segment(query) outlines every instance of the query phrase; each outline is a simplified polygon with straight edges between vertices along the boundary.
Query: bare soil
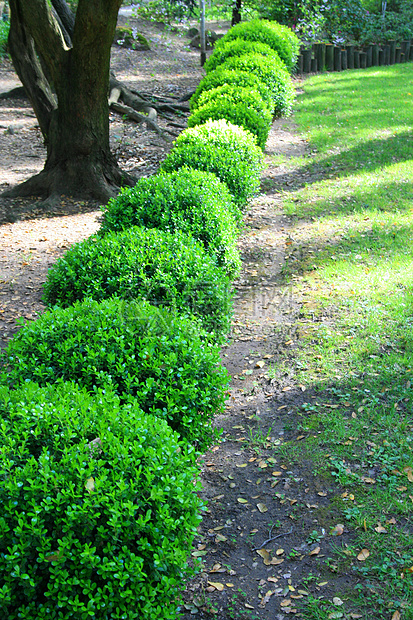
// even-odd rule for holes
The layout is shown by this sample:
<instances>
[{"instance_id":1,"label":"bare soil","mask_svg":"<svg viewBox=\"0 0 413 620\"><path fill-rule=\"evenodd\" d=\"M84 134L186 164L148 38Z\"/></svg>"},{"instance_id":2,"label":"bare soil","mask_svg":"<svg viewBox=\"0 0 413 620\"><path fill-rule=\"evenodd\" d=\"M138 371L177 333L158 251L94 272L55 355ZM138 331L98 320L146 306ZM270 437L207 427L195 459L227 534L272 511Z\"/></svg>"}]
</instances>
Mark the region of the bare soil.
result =
<instances>
[{"instance_id":1,"label":"bare soil","mask_svg":"<svg viewBox=\"0 0 413 620\"><path fill-rule=\"evenodd\" d=\"M282 214L281 193L306 180L274 162L275 156L308 156L304 140L296 133L292 121L275 121L265 151L267 167L262 180L262 193L248 211L240 244L244 270L235 285L233 329L228 344L222 350L222 360L232 378L225 412L216 419L217 426L223 428L222 442L205 455L202 472L203 497L209 501L191 557L200 557L205 567L186 587L181 608L184 620L191 618L228 620L242 617L282 620L289 615L306 618L300 607L308 597L330 600L354 586L354 578L327 566L326 559L332 555L330 530L336 523L331 501L338 491L330 480L323 480L314 475L310 458L298 466L277 454L277 448L288 439L300 440L297 413L302 403L316 398L288 374L275 382L267 372L272 362L294 355L294 343L298 337L293 326L301 308L300 299L294 298L282 272L293 224ZM49 267L74 243L91 236L99 226L99 205L62 197L59 207L47 213L34 200L0 200L0 345L4 347L20 327L22 320L33 320L43 312L42 287ZM169 32L146 22L138 22L138 30L150 39L152 49L146 53L113 47L112 66L117 77L139 91L178 98L195 89L204 73L199 64L199 52L188 47L189 40L182 34ZM23 99L0 100L0 149L2 153L0 191L24 180L42 169L45 155L38 124L29 103ZM111 141L122 167L138 177L153 174L172 146L145 128L110 115ZM0 93L20 84L8 60L0 64ZM210 28L223 31L229 24L211 24ZM351 608L343 618L360 617ZM176 117L176 123L185 126L186 117ZM352 535L345 531L341 541L348 542ZM159 120L167 128L170 120Z\"/></svg>"}]
</instances>

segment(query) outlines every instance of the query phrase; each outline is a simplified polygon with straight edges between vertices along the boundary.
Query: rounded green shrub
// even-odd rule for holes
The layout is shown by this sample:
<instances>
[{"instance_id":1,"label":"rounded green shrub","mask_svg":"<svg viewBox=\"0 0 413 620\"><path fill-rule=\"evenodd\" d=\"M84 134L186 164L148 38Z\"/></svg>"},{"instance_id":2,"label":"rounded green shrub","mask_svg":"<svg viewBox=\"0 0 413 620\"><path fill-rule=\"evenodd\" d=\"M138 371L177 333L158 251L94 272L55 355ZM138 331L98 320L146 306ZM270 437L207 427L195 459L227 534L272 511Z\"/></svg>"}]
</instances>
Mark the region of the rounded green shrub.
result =
<instances>
[{"instance_id":1,"label":"rounded green shrub","mask_svg":"<svg viewBox=\"0 0 413 620\"><path fill-rule=\"evenodd\" d=\"M219 40L215 46L215 50L218 50L228 42L238 38L249 41L265 43L272 49L277 52L279 56L284 62L288 70L292 72L295 67L300 47L300 41L296 35L287 26L281 25L273 21L255 19L248 22L243 22L236 25L229 30L226 35Z\"/></svg>"},{"instance_id":2,"label":"rounded green shrub","mask_svg":"<svg viewBox=\"0 0 413 620\"><path fill-rule=\"evenodd\" d=\"M237 71L227 70L220 67L204 76L190 101L190 109L193 110L197 108L200 95L204 92L227 84L242 88L252 89L258 91L261 97L271 112L273 109L273 97L270 89L266 86L264 82L255 75L251 73L243 71Z\"/></svg>"},{"instance_id":3,"label":"rounded green shrub","mask_svg":"<svg viewBox=\"0 0 413 620\"><path fill-rule=\"evenodd\" d=\"M91 618L102 620L131 620L176 619L177 599L185 574L189 574L187 556L200 520L200 502L194 484L197 474L193 448L183 444L163 420L143 414L136 404L121 404L119 398L110 391L98 391L92 396L72 382L42 388L31 383L16 391L0 387L0 433L1 437L0 468L2 479L0 490L1 517L0 522L0 606L3 618L10 620L84 620Z\"/></svg>"},{"instance_id":4,"label":"rounded green shrub","mask_svg":"<svg viewBox=\"0 0 413 620\"><path fill-rule=\"evenodd\" d=\"M162 169L168 172L187 165L195 169L206 170L213 173L228 186L235 203L241 207L245 205L255 196L259 189L260 177L262 170L262 150L257 146L255 137L249 132L222 119L215 121L208 121L204 124L184 130L178 137L175 142L172 150L162 165Z\"/></svg>"},{"instance_id":5,"label":"rounded green shrub","mask_svg":"<svg viewBox=\"0 0 413 620\"><path fill-rule=\"evenodd\" d=\"M287 116L291 113L295 92L291 77L287 70L283 67L279 61L275 61L273 58L263 57L257 54L247 54L242 56L229 58L221 67L227 70L249 72L256 75L261 80L265 83L272 93L273 101L273 113L275 117Z\"/></svg>"},{"instance_id":6,"label":"rounded green shrub","mask_svg":"<svg viewBox=\"0 0 413 620\"><path fill-rule=\"evenodd\" d=\"M265 43L262 43L258 41L249 41L241 38L237 38L232 40L226 41L216 48L205 64L204 68L207 74L217 68L229 58L252 53L259 54L265 57L271 57L280 60L278 53Z\"/></svg>"},{"instance_id":7,"label":"rounded green shrub","mask_svg":"<svg viewBox=\"0 0 413 620\"><path fill-rule=\"evenodd\" d=\"M172 232L180 230L192 236L203 244L210 254L215 256L219 266L223 267L227 274L232 276L238 272L241 264L236 244L238 233L234 215L235 208L229 189L212 173L182 167L179 171L168 174L162 174L140 179L133 188L125 188L103 208L103 222L98 234L103 235L110 231L120 231L136 226L159 229Z\"/></svg>"},{"instance_id":8,"label":"rounded green shrub","mask_svg":"<svg viewBox=\"0 0 413 620\"><path fill-rule=\"evenodd\" d=\"M131 396L145 413L164 419L185 438L203 449L216 435L209 422L223 405L228 374L220 364L218 347L209 342L197 321L174 315L166 310L157 308L144 302L126 302L113 298L99 302L87 299L66 309L56 307L31 323L27 323L10 342L2 358L8 372L5 379L11 386L29 380L44 385L60 379L75 381L92 392L97 388L112 387L124 400Z\"/></svg>"},{"instance_id":9,"label":"rounded green shrub","mask_svg":"<svg viewBox=\"0 0 413 620\"><path fill-rule=\"evenodd\" d=\"M191 115L188 120L188 127L204 124L208 120L215 120L224 119L239 126L255 135L259 146L264 150L272 119L272 115L257 91L237 87L230 85L225 85L202 93L198 101L198 107Z\"/></svg>"},{"instance_id":10,"label":"rounded green shrub","mask_svg":"<svg viewBox=\"0 0 413 620\"><path fill-rule=\"evenodd\" d=\"M57 304L63 308L87 297L100 301L115 295L124 299L139 299L149 301L152 305L169 306L182 314L194 314L200 318L206 331L218 334L228 333L231 311L230 281L201 244L182 232L171 233L155 229L134 227L120 233L111 233L102 238L94 236L71 247L49 271L44 288L44 300L49 307Z\"/></svg>"}]
</instances>

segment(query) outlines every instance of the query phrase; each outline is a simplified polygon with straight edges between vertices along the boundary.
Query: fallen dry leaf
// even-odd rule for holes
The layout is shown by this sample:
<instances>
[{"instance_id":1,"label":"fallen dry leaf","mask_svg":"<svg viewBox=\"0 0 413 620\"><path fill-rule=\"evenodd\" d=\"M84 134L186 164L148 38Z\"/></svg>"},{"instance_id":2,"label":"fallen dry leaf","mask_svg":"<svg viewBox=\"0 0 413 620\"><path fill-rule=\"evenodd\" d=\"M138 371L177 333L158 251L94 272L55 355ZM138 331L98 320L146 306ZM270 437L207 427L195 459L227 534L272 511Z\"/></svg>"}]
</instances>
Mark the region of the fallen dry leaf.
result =
<instances>
[{"instance_id":1,"label":"fallen dry leaf","mask_svg":"<svg viewBox=\"0 0 413 620\"><path fill-rule=\"evenodd\" d=\"M397 609L393 614L391 620L400 620L401 616L400 612Z\"/></svg>"},{"instance_id":2,"label":"fallen dry leaf","mask_svg":"<svg viewBox=\"0 0 413 620\"><path fill-rule=\"evenodd\" d=\"M357 559L360 561L364 561L368 558L370 554L369 550L365 549L362 549L357 556Z\"/></svg>"},{"instance_id":3,"label":"fallen dry leaf","mask_svg":"<svg viewBox=\"0 0 413 620\"><path fill-rule=\"evenodd\" d=\"M217 534L216 538L215 536L215 541L216 543L220 542L224 542L227 541L227 537L224 536L220 534Z\"/></svg>"},{"instance_id":4,"label":"fallen dry leaf","mask_svg":"<svg viewBox=\"0 0 413 620\"><path fill-rule=\"evenodd\" d=\"M86 490L90 493L92 493L95 489L94 477L89 477L86 481L85 486Z\"/></svg>"},{"instance_id":5,"label":"fallen dry leaf","mask_svg":"<svg viewBox=\"0 0 413 620\"><path fill-rule=\"evenodd\" d=\"M249 501L244 498L237 498L237 501L242 504L244 504L249 503L247 502Z\"/></svg>"},{"instance_id":6,"label":"fallen dry leaf","mask_svg":"<svg viewBox=\"0 0 413 620\"><path fill-rule=\"evenodd\" d=\"M212 587L219 591L223 591L224 590L224 586L223 584L218 582L214 582L208 581L208 584Z\"/></svg>"},{"instance_id":7,"label":"fallen dry leaf","mask_svg":"<svg viewBox=\"0 0 413 620\"><path fill-rule=\"evenodd\" d=\"M259 360L261 361L257 361L256 365L254 366L258 368L263 368L265 366L265 362L264 360Z\"/></svg>"},{"instance_id":8,"label":"fallen dry leaf","mask_svg":"<svg viewBox=\"0 0 413 620\"><path fill-rule=\"evenodd\" d=\"M291 605L292 603L291 599L283 599L285 600L281 601L280 606L283 607L287 607Z\"/></svg>"},{"instance_id":9,"label":"fallen dry leaf","mask_svg":"<svg viewBox=\"0 0 413 620\"><path fill-rule=\"evenodd\" d=\"M205 550L198 551L191 552L192 557L201 557L207 554L208 552Z\"/></svg>"},{"instance_id":10,"label":"fallen dry leaf","mask_svg":"<svg viewBox=\"0 0 413 620\"><path fill-rule=\"evenodd\" d=\"M413 482L413 468L409 466L407 466L403 468L403 472L407 474L408 480L411 482Z\"/></svg>"},{"instance_id":11,"label":"fallen dry leaf","mask_svg":"<svg viewBox=\"0 0 413 620\"><path fill-rule=\"evenodd\" d=\"M264 513L268 511L268 510L267 506L263 503L258 503L257 506L258 510L262 513Z\"/></svg>"},{"instance_id":12,"label":"fallen dry leaf","mask_svg":"<svg viewBox=\"0 0 413 620\"><path fill-rule=\"evenodd\" d=\"M268 561L269 562L271 556L267 549L259 549L258 551L257 549L257 554L261 557L262 557L264 561Z\"/></svg>"},{"instance_id":13,"label":"fallen dry leaf","mask_svg":"<svg viewBox=\"0 0 413 620\"><path fill-rule=\"evenodd\" d=\"M387 531L380 523L378 526L374 528L376 532L381 533L387 533Z\"/></svg>"},{"instance_id":14,"label":"fallen dry leaf","mask_svg":"<svg viewBox=\"0 0 413 620\"><path fill-rule=\"evenodd\" d=\"M320 553L321 549L318 545L317 547L310 551L309 555L311 556L318 555Z\"/></svg>"},{"instance_id":15,"label":"fallen dry leaf","mask_svg":"<svg viewBox=\"0 0 413 620\"><path fill-rule=\"evenodd\" d=\"M271 597L274 593L272 590L269 590L262 599L259 605L262 608L264 608L266 604L267 604Z\"/></svg>"},{"instance_id":16,"label":"fallen dry leaf","mask_svg":"<svg viewBox=\"0 0 413 620\"><path fill-rule=\"evenodd\" d=\"M272 558L272 560L268 564L273 566L282 564L284 561L284 559L276 558Z\"/></svg>"},{"instance_id":17,"label":"fallen dry leaf","mask_svg":"<svg viewBox=\"0 0 413 620\"><path fill-rule=\"evenodd\" d=\"M344 525L342 524L338 524L331 530L330 534L333 536L339 536L343 534L344 530Z\"/></svg>"}]
</instances>

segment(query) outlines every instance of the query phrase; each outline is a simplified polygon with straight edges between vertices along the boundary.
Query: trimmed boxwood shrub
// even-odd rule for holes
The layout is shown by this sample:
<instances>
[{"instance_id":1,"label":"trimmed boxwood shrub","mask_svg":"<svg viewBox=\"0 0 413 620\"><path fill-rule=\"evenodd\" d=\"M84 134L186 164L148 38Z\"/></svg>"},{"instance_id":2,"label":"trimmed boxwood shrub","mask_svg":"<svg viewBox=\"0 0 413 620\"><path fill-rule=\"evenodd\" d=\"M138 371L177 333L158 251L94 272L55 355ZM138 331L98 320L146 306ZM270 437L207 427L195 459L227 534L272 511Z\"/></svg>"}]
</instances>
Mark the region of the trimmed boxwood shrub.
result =
<instances>
[{"instance_id":1,"label":"trimmed boxwood shrub","mask_svg":"<svg viewBox=\"0 0 413 620\"><path fill-rule=\"evenodd\" d=\"M214 70L226 61L230 57L253 53L274 58L280 60L279 54L266 44L256 41L250 41L239 38L232 40L226 41L216 48L205 64L204 68L208 75L208 73Z\"/></svg>"},{"instance_id":2,"label":"trimmed boxwood shrub","mask_svg":"<svg viewBox=\"0 0 413 620\"><path fill-rule=\"evenodd\" d=\"M237 71L227 70L220 67L204 76L190 101L190 109L193 110L198 107L197 103L201 94L206 91L228 84L242 88L252 89L258 91L261 97L269 109L273 111L273 97L270 89L266 86L264 82L255 75L244 71Z\"/></svg>"},{"instance_id":3,"label":"trimmed boxwood shrub","mask_svg":"<svg viewBox=\"0 0 413 620\"><path fill-rule=\"evenodd\" d=\"M103 222L98 234L103 235L110 231L121 231L134 226L142 226L148 228L156 228L172 232L180 230L192 236L203 244L210 254L215 256L218 264L223 267L228 275L233 276L239 271L241 263L236 245L238 233L233 213L236 208L228 188L212 173L186 168L182 168L176 172L140 179L133 188L125 188L103 208Z\"/></svg>"},{"instance_id":4,"label":"trimmed boxwood shrub","mask_svg":"<svg viewBox=\"0 0 413 620\"><path fill-rule=\"evenodd\" d=\"M260 179L262 168L262 150L257 146L255 137L249 132L222 119L215 121L208 121L202 125L187 129L180 134L176 140L172 150L162 165L162 169L168 172L186 165L198 169L206 170L217 175L219 179L227 185L233 197L235 203L241 207L247 204L249 200L255 196L259 189Z\"/></svg>"},{"instance_id":5,"label":"trimmed boxwood shrub","mask_svg":"<svg viewBox=\"0 0 413 620\"><path fill-rule=\"evenodd\" d=\"M229 30L215 45L215 50L218 50L228 42L240 38L249 41L261 42L266 44L272 49L277 52L279 56L284 62L290 73L295 67L300 47L300 41L296 35L287 26L281 25L276 22L257 19L247 22L243 22L236 25Z\"/></svg>"},{"instance_id":6,"label":"trimmed boxwood shrub","mask_svg":"<svg viewBox=\"0 0 413 620\"><path fill-rule=\"evenodd\" d=\"M271 91L273 99L273 113L275 117L288 116L291 112L295 94L295 91L290 74L280 63L272 58L267 57L263 57L257 54L247 54L242 56L229 58L221 67L226 70L250 72L254 74L265 83Z\"/></svg>"},{"instance_id":7,"label":"trimmed boxwood shrub","mask_svg":"<svg viewBox=\"0 0 413 620\"><path fill-rule=\"evenodd\" d=\"M145 620L177 618L177 597L185 574L189 574L187 556L200 520L200 502L194 484L197 472L194 462L194 450L182 443L164 421L142 413L136 404L121 404L118 397L109 391L98 391L92 396L71 382L42 388L33 383L13 392L0 386L1 447L0 526L0 606L3 618L10 620L77 620L90 618L112 620L123 618Z\"/></svg>"},{"instance_id":8,"label":"trimmed boxwood shrub","mask_svg":"<svg viewBox=\"0 0 413 620\"><path fill-rule=\"evenodd\" d=\"M167 420L171 427L200 448L206 448L216 435L209 422L223 405L227 383L227 372L220 364L218 347L208 342L198 323L142 302L123 302L115 298L99 302L87 299L66 309L54 308L31 323L27 323L10 342L2 358L8 372L2 379L11 385L20 384L29 379L43 385L61 379L75 381L92 392L97 388L112 387L124 400L132 396L145 412Z\"/></svg>"},{"instance_id":9,"label":"trimmed boxwood shrub","mask_svg":"<svg viewBox=\"0 0 413 620\"><path fill-rule=\"evenodd\" d=\"M272 119L271 113L257 91L237 87L230 85L225 85L202 93L198 101L198 107L191 115L188 120L188 127L204 124L208 119L215 120L224 119L243 128L256 136L258 145L264 150Z\"/></svg>"},{"instance_id":10,"label":"trimmed boxwood shrub","mask_svg":"<svg viewBox=\"0 0 413 620\"><path fill-rule=\"evenodd\" d=\"M65 307L87 297L100 301L114 295L126 299L145 299L154 305L169 306L183 315L190 313L200 317L205 329L218 335L228 333L231 311L230 281L201 244L182 232L171 233L155 229L134 227L120 233L111 233L102 238L94 236L73 246L49 271L44 288L44 300L49 307L55 304Z\"/></svg>"}]
</instances>

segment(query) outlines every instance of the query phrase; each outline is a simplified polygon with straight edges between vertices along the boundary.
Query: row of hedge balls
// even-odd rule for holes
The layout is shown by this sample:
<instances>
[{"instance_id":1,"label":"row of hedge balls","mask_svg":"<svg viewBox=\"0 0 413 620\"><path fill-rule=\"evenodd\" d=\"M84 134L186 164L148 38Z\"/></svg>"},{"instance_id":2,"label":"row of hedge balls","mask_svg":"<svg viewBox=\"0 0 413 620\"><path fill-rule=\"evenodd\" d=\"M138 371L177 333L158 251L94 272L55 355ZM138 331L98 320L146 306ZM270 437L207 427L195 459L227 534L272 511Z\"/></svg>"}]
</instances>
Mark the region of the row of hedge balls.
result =
<instances>
[{"instance_id":1,"label":"row of hedge balls","mask_svg":"<svg viewBox=\"0 0 413 620\"><path fill-rule=\"evenodd\" d=\"M201 517L202 503L197 494L197 455L211 445L218 435L210 422L223 407L229 379L219 360L219 346L228 334L231 315L231 283L241 266L237 243L242 212L258 191L262 164L262 152L273 115L289 114L294 96L289 74L298 52L298 41L288 28L269 22L255 21L233 27L217 46L206 66L207 74L191 100L190 127L179 136L158 175L140 180L133 189L125 189L104 208L103 223L97 234L71 248L49 272L43 298L50 309L35 322L26 324L11 342L3 356L0 395L1 470L0 505L0 608L9 620L66 620L175 619L179 589L191 570L186 558Z\"/></svg>"}]
</instances>

